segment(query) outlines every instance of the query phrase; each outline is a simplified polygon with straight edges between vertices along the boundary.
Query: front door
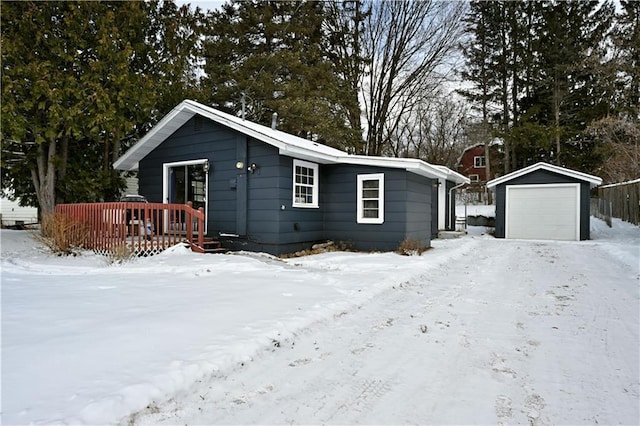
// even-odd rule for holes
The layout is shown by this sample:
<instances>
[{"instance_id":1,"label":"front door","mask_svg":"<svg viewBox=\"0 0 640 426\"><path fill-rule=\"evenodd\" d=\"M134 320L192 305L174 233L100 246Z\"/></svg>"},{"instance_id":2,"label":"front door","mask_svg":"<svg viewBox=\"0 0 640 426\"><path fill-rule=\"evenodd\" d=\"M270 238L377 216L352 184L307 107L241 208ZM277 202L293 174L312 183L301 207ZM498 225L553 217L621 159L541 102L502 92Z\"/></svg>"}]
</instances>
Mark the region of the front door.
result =
<instances>
[{"instance_id":1,"label":"front door","mask_svg":"<svg viewBox=\"0 0 640 426\"><path fill-rule=\"evenodd\" d=\"M163 190L166 203L179 204L185 204L190 201L194 209L198 210L201 206L205 213L205 234L206 232L206 224L208 181L208 160L192 160L192 161L169 163L164 164L164 186ZM184 217L169 220L169 223L178 222L184 224ZM197 221L195 221L193 230L197 231Z\"/></svg>"}]
</instances>

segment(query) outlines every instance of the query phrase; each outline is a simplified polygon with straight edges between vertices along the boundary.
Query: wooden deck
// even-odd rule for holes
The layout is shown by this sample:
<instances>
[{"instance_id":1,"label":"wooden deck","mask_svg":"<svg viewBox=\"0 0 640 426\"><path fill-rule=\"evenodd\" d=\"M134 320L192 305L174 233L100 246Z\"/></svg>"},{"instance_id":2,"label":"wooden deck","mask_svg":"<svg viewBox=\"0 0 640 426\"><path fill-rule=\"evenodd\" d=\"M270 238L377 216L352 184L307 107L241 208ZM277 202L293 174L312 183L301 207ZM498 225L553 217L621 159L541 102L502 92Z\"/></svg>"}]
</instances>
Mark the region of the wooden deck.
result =
<instances>
[{"instance_id":1,"label":"wooden deck","mask_svg":"<svg viewBox=\"0 0 640 426\"><path fill-rule=\"evenodd\" d=\"M205 253L212 241L205 241L204 232L204 213L202 209L196 210L192 208L191 203L183 204L113 202L106 203L61 204L56 207L56 213L64 215L75 222L83 224L87 231L83 236L82 246L100 253L112 252L125 246L134 253L142 255L151 255L156 254L171 246L181 243L188 244L193 251Z\"/></svg>"}]
</instances>

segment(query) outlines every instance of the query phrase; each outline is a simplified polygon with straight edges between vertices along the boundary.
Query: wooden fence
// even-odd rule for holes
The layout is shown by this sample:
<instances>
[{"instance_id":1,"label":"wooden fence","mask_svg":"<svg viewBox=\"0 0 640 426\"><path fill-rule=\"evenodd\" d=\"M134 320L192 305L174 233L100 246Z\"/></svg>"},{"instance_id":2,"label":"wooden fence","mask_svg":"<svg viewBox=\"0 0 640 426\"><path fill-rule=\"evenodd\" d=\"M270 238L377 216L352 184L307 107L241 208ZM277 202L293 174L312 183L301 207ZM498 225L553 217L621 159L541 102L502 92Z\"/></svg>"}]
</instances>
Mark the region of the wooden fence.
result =
<instances>
[{"instance_id":1,"label":"wooden fence","mask_svg":"<svg viewBox=\"0 0 640 426\"><path fill-rule=\"evenodd\" d=\"M598 189L598 199L592 202L592 214L605 220L610 224L610 217L614 217L636 225L640 225L640 179L637 180L601 186Z\"/></svg>"},{"instance_id":2,"label":"wooden fence","mask_svg":"<svg viewBox=\"0 0 640 426\"><path fill-rule=\"evenodd\" d=\"M64 215L76 223L81 223L84 229L79 244L83 247L101 253L113 252L116 248L127 247L133 254L152 255L160 252L169 247L182 242L188 243L194 251L203 252L205 227L203 209L195 210L190 203L184 204L144 203L138 202L112 202L106 203L61 204L56 206L56 213Z\"/></svg>"}]
</instances>

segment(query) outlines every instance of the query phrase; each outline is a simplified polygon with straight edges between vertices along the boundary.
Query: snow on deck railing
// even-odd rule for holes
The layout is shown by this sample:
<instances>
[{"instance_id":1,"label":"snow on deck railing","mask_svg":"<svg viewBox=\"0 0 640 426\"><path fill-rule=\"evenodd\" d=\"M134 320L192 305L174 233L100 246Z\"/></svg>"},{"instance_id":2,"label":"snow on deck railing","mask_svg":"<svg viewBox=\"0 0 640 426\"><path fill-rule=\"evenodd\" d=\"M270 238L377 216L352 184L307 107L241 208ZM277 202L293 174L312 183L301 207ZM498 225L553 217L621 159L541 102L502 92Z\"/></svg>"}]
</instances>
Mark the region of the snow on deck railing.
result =
<instances>
[{"instance_id":1,"label":"snow on deck railing","mask_svg":"<svg viewBox=\"0 0 640 426\"><path fill-rule=\"evenodd\" d=\"M56 206L56 213L65 215L74 221L83 224L86 229L81 243L82 247L101 253L112 252L118 248L125 246L135 253L145 255L156 254L171 246L183 242L188 243L194 251L203 252L204 240L204 213L202 208L195 210L190 202L185 204L146 203L138 202L110 202L98 203L60 204Z\"/></svg>"}]
</instances>

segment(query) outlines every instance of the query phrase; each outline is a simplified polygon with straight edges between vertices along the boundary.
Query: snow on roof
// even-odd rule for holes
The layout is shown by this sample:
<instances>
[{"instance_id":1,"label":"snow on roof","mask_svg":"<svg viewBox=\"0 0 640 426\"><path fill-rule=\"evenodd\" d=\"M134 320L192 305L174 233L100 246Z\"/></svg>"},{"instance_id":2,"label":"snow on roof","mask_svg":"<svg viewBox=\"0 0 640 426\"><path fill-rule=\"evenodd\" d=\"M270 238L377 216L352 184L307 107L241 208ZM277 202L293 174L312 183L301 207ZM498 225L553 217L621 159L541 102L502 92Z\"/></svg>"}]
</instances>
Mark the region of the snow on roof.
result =
<instances>
[{"instance_id":1,"label":"snow on roof","mask_svg":"<svg viewBox=\"0 0 640 426\"><path fill-rule=\"evenodd\" d=\"M638 183L640 182L640 178L638 179L622 182L609 184L600 186L600 188L608 188L626 185L631 184Z\"/></svg>"},{"instance_id":2,"label":"snow on roof","mask_svg":"<svg viewBox=\"0 0 640 426\"><path fill-rule=\"evenodd\" d=\"M563 175L584 181L589 182L591 187L599 186L602 182L602 179L596 176L591 175L573 170L542 162L540 162L535 164L494 179L486 183L487 188L491 188L508 181L535 171L540 170L544 170Z\"/></svg>"},{"instance_id":3,"label":"snow on roof","mask_svg":"<svg viewBox=\"0 0 640 426\"><path fill-rule=\"evenodd\" d=\"M343 151L237 117L191 100L184 100L170 112L142 138L113 164L114 169L125 170L136 170L140 161L196 114L200 115L217 123L278 148L280 154L305 160L313 161L322 164L353 164L405 169L411 172L431 178L437 178L449 180L459 183L469 183L467 178L443 166L435 166L420 160L383 157L375 157L350 155Z\"/></svg>"}]
</instances>

